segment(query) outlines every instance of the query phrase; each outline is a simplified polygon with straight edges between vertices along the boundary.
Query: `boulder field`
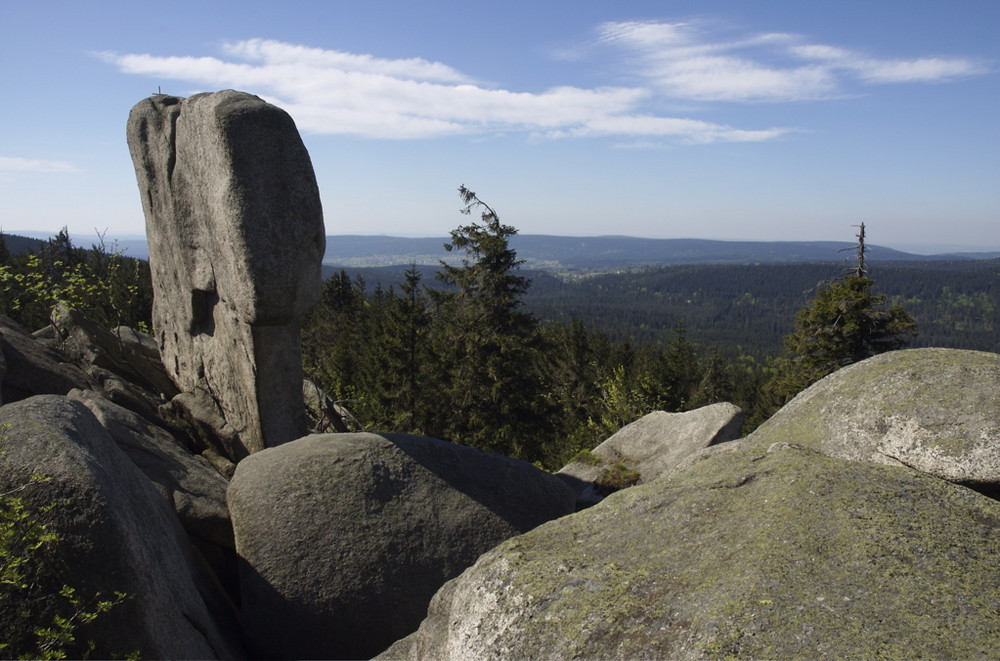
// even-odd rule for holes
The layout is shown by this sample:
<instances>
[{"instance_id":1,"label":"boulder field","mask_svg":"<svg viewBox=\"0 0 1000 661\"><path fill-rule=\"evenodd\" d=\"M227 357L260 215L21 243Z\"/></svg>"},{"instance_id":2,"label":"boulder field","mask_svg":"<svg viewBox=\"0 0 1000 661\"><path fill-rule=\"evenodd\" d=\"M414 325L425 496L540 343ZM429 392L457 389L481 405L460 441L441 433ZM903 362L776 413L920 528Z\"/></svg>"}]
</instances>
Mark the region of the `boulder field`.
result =
<instances>
[{"instance_id":1,"label":"boulder field","mask_svg":"<svg viewBox=\"0 0 1000 661\"><path fill-rule=\"evenodd\" d=\"M498 546L436 594L420 630L392 646L379 659L613 659L992 658L1000 647L1000 577L994 569L1000 548L1000 503L961 487L910 469L830 458L804 448L778 443L765 450L749 444L734 452L715 454L670 477L614 493L592 508L548 523Z\"/></svg>"},{"instance_id":2,"label":"boulder field","mask_svg":"<svg viewBox=\"0 0 1000 661\"><path fill-rule=\"evenodd\" d=\"M835 372L804 391L748 437L740 438L743 413L727 402L684 413L650 412L553 475L529 464L436 439L390 433L349 432L337 404L302 377L297 322L318 294L323 216L309 158L289 115L252 95L230 90L183 99L159 94L136 105L129 118L128 139L146 218L155 296L155 339L128 328L103 329L64 305L53 310L52 324L33 333L0 316L0 495L21 500L48 534L30 576L0 612L8 643L32 640L33 627L51 622L68 585L87 603L121 593L120 602L92 621L78 620L69 656L162 658L611 659L996 658L1000 643L1000 355L943 348L889 352Z\"/></svg>"},{"instance_id":3,"label":"boulder field","mask_svg":"<svg viewBox=\"0 0 1000 661\"><path fill-rule=\"evenodd\" d=\"M430 438L396 434L348 433L314 435L255 454L239 463L227 494L240 564L240 589L247 646L259 658L369 658L417 628L438 588L500 542L574 510L575 496L561 481L527 463Z\"/></svg>"},{"instance_id":4,"label":"boulder field","mask_svg":"<svg viewBox=\"0 0 1000 661\"><path fill-rule=\"evenodd\" d=\"M953 350L912 350L883 354L822 379L747 438L718 442L734 411L727 405L676 415L655 412L620 436L612 458L637 466L670 465L574 514L577 493L564 480L527 464L434 439L375 433L312 434L236 462L231 480L216 456L187 431L149 413L149 401L117 397L125 377L67 357L45 332L33 337L7 320L0 334L0 351L8 360L2 391L13 400L0 407L0 489L17 489L38 504L57 503L44 519L59 539L42 580L53 589L67 583L88 594L124 591L130 598L82 630L103 658L139 650L147 657L190 658L394 658L990 658L1000 646L1000 582L994 569L1000 557L1000 503L990 497L982 454L999 441L990 423L999 378L988 369L1000 356ZM897 434L891 420L904 420L916 438L948 437L950 472L919 470L917 460L889 461L870 450ZM835 435L865 409L855 441L861 447L844 456L851 439ZM949 392L955 419L940 413L938 392Z\"/></svg>"}]
</instances>

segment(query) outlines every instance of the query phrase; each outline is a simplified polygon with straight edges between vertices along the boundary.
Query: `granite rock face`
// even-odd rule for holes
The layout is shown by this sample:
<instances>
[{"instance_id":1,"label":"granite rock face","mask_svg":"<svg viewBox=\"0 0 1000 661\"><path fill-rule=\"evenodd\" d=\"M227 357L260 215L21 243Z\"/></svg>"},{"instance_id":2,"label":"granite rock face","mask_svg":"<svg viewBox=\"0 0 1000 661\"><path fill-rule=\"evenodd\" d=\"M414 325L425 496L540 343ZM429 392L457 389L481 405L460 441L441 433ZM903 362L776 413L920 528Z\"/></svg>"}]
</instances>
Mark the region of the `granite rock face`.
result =
<instances>
[{"instance_id":1,"label":"granite rock face","mask_svg":"<svg viewBox=\"0 0 1000 661\"><path fill-rule=\"evenodd\" d=\"M250 456L238 465L227 494L241 565L242 614L248 651L259 658L368 658L417 628L436 590L500 542L574 510L574 494L561 481L527 463L434 439L400 434L343 433L316 434Z\"/></svg>"},{"instance_id":2,"label":"granite rock face","mask_svg":"<svg viewBox=\"0 0 1000 661\"><path fill-rule=\"evenodd\" d=\"M595 659L992 658L1000 647L1000 577L995 568L1000 556L1000 504L973 491L904 467L846 461L778 442L768 449L742 443L651 483L619 491L587 510L553 521L501 544L437 593L419 630L392 646L379 659Z\"/></svg>"},{"instance_id":3,"label":"granite rock face","mask_svg":"<svg viewBox=\"0 0 1000 661\"><path fill-rule=\"evenodd\" d=\"M201 574L200 566L170 502L130 460L85 405L59 395L40 395L0 407L0 423L6 431L0 439L0 491L7 492L23 487L22 494L38 507L49 504L54 507L38 515L57 537L36 580L44 591L54 595L63 585L72 585L85 600L98 593L109 599L118 590L129 598L91 623L81 623L78 644L92 638L99 646L91 653L94 658L115 658L136 651L146 658L241 658L237 631L220 626L219 612L209 608L217 596ZM86 648L69 646L70 654L82 654ZM41 473L45 479L33 482L32 475ZM24 604L4 604L13 610Z\"/></svg>"},{"instance_id":4,"label":"granite rock face","mask_svg":"<svg viewBox=\"0 0 1000 661\"><path fill-rule=\"evenodd\" d=\"M209 391L242 443L236 454L247 454L298 438L306 432L299 338L299 318L318 300L324 237L321 203L310 159L291 118L282 110L248 94L230 90L181 98L156 94L133 107L128 120L127 137L137 177L145 216L154 286L154 324L164 365L180 391Z\"/></svg>"},{"instance_id":5,"label":"granite rock face","mask_svg":"<svg viewBox=\"0 0 1000 661\"><path fill-rule=\"evenodd\" d=\"M793 443L844 459L906 466L986 492L1000 493L1000 354L953 349L929 348L888 352L834 372L799 394L747 438L747 442L766 446L776 442Z\"/></svg>"},{"instance_id":6,"label":"granite rock face","mask_svg":"<svg viewBox=\"0 0 1000 661\"><path fill-rule=\"evenodd\" d=\"M191 537L201 539L224 548L234 549L232 529L225 498L228 482L219 472L179 443L164 429L152 424L140 416L117 405L94 391L72 390L67 397L86 406L105 429L121 450L148 479L164 500L172 505L180 522Z\"/></svg>"},{"instance_id":7,"label":"granite rock face","mask_svg":"<svg viewBox=\"0 0 1000 661\"><path fill-rule=\"evenodd\" d=\"M2 403L8 403L39 394L55 394L64 395L74 388L96 388L97 384L92 377L70 362L66 356L38 342L23 328L6 316L0 315L0 353L3 368L0 373Z\"/></svg>"},{"instance_id":8,"label":"granite rock face","mask_svg":"<svg viewBox=\"0 0 1000 661\"><path fill-rule=\"evenodd\" d=\"M574 460L556 474L578 492L578 500L581 507L593 505L607 495L608 489L603 484L609 477L613 479L616 466L620 466L617 472L631 471L637 484L646 483L659 479L687 457L704 448L739 438L745 415L740 408L730 403L718 403L690 411L675 413L655 411L625 426L599 445L586 458Z\"/></svg>"}]
</instances>

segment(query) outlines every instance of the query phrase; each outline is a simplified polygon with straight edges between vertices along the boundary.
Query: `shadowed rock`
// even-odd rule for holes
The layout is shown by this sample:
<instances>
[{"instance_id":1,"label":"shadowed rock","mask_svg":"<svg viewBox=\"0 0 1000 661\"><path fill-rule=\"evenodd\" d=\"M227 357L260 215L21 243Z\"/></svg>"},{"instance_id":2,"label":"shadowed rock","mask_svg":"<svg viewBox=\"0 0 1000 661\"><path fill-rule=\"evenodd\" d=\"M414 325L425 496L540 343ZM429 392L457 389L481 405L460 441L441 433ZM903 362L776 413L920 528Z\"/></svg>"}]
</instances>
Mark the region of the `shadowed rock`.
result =
<instances>
[{"instance_id":1,"label":"shadowed rock","mask_svg":"<svg viewBox=\"0 0 1000 661\"><path fill-rule=\"evenodd\" d=\"M7 403L21 400L37 394L65 394L75 388L97 388L95 381L78 367L68 362L66 357L57 351L38 342L23 328L6 316L0 315L0 357L3 368L0 372L2 402Z\"/></svg>"},{"instance_id":2,"label":"shadowed rock","mask_svg":"<svg viewBox=\"0 0 1000 661\"><path fill-rule=\"evenodd\" d=\"M0 423L6 431L0 437L0 492L8 492L29 483L22 493L40 508L38 517L56 537L34 577L41 593L54 595L64 585L74 586L86 603L95 593L110 599L117 589L130 597L91 623L81 620L77 643L65 642L71 658L82 658L85 640L96 640L93 658L117 658L136 649L143 658L209 659L242 657L234 629L221 626L222 619L210 612L211 591L199 574L198 565L170 501L128 458L85 405L57 395L41 395L0 407ZM34 604L17 602L17 598L31 596L22 589L4 609L33 608ZM39 624L47 621L45 612L33 612ZM46 480L33 482L34 474L43 474Z\"/></svg>"},{"instance_id":3,"label":"shadowed rock","mask_svg":"<svg viewBox=\"0 0 1000 661\"><path fill-rule=\"evenodd\" d=\"M527 463L438 440L401 434L317 434L255 454L239 463L227 494L240 559L242 614L248 651L258 658L369 658L418 626L435 591L499 542L573 510L574 494L561 481Z\"/></svg>"},{"instance_id":4,"label":"shadowed rock","mask_svg":"<svg viewBox=\"0 0 1000 661\"><path fill-rule=\"evenodd\" d=\"M310 159L291 118L282 110L248 94L230 90L181 98L156 94L133 107L128 122L127 135L145 213L155 297L153 319L165 368L180 390L209 392L242 443L236 454L246 454L298 438L306 432L299 339L299 319L319 298L324 236L321 204Z\"/></svg>"}]
</instances>

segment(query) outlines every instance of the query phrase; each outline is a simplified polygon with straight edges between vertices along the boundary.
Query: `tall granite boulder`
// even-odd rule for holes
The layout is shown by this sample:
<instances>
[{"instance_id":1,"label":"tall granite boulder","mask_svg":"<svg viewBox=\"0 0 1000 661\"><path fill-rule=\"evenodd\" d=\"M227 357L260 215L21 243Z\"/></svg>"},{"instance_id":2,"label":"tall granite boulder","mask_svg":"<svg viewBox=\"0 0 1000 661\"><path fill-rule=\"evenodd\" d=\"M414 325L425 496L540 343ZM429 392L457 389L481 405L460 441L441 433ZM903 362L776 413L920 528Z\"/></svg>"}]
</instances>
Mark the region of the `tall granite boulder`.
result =
<instances>
[{"instance_id":1,"label":"tall granite boulder","mask_svg":"<svg viewBox=\"0 0 1000 661\"><path fill-rule=\"evenodd\" d=\"M617 492L591 508L548 523L498 546L436 594L418 631L393 645L379 659L755 659L994 658L1000 646L1000 535L1000 504L971 490L904 467L845 461L779 443L767 449L742 443L656 481Z\"/></svg>"},{"instance_id":2,"label":"tall granite boulder","mask_svg":"<svg viewBox=\"0 0 1000 661\"><path fill-rule=\"evenodd\" d=\"M662 477L688 456L709 446L734 440L740 437L745 415L740 408L730 403L721 402L690 411L675 413L655 411L625 426L588 453L583 453L556 474L577 491L579 507L591 506L619 487L650 482Z\"/></svg>"},{"instance_id":3,"label":"tall granite boulder","mask_svg":"<svg viewBox=\"0 0 1000 661\"><path fill-rule=\"evenodd\" d=\"M561 481L527 463L434 439L398 434L342 433L316 434L254 454L239 463L227 494L240 561L242 614L248 651L258 658L368 658L417 628L435 591L495 544L574 510L574 493Z\"/></svg>"},{"instance_id":4,"label":"tall granite boulder","mask_svg":"<svg viewBox=\"0 0 1000 661\"><path fill-rule=\"evenodd\" d=\"M154 325L165 368L180 390L209 392L240 440L236 454L246 454L295 439L306 433L299 336L299 318L319 299L320 270L325 244L321 203L310 158L288 113L249 94L229 90L183 98L157 94L136 104L129 115L127 135L145 215L154 290Z\"/></svg>"},{"instance_id":5,"label":"tall granite boulder","mask_svg":"<svg viewBox=\"0 0 1000 661\"><path fill-rule=\"evenodd\" d=\"M747 442L766 446L776 442L793 443L844 459L909 466L952 482L963 484L992 495L1000 495L1000 354L952 349L926 348L884 353L834 372L799 394L747 438Z\"/></svg>"},{"instance_id":6,"label":"tall granite boulder","mask_svg":"<svg viewBox=\"0 0 1000 661\"><path fill-rule=\"evenodd\" d=\"M31 611L33 625L51 622L52 614L73 615L73 609L48 610L64 584L75 588L79 597L89 604L96 594L110 600L116 591L124 592L128 599L92 622L79 621L78 645L92 639L98 645L91 655L96 658L115 658L137 651L143 658L214 659L243 657L237 629L220 626L222 611L213 612L206 601L214 598L208 585L198 585L199 563L170 503L135 466L84 404L58 395L40 395L0 407L0 423L5 431L0 441L0 493L27 486L18 492L37 506L37 515L57 537L47 548L41 571L33 577L42 601L4 604L5 615L27 606ZM69 645L68 654L81 659L87 648ZM43 481L32 481L32 475L43 475ZM18 597L31 597L30 591L18 593Z\"/></svg>"}]
</instances>

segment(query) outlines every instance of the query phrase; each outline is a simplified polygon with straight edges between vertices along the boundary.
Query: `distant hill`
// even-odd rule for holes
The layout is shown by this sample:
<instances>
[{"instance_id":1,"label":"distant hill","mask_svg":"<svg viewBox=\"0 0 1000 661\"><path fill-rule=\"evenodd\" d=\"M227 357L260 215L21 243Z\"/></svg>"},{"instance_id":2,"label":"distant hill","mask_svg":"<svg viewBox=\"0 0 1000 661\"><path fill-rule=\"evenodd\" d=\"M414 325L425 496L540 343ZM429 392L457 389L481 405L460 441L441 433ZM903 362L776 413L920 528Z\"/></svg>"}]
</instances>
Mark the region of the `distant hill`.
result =
<instances>
[{"instance_id":1,"label":"distant hill","mask_svg":"<svg viewBox=\"0 0 1000 661\"><path fill-rule=\"evenodd\" d=\"M837 262L853 259L854 244L845 242L762 242L691 239L648 239L622 236L570 237L542 235L516 235L510 242L528 269L553 270L602 270L685 264L739 264ZM443 248L448 238L409 238L382 236L336 235L328 236L324 265L344 267L371 267L415 264L424 265L457 258ZM870 244L867 255L871 261L923 261L945 259L982 259L1000 257L1000 253L969 253L958 255L919 255Z\"/></svg>"},{"instance_id":2,"label":"distant hill","mask_svg":"<svg viewBox=\"0 0 1000 661\"><path fill-rule=\"evenodd\" d=\"M46 242L40 239L22 236L13 234L3 233L3 237L9 252L12 255L24 253L31 251L38 251Z\"/></svg>"},{"instance_id":3,"label":"distant hill","mask_svg":"<svg viewBox=\"0 0 1000 661\"><path fill-rule=\"evenodd\" d=\"M825 241L803 242L766 242L693 239L653 239L621 236L572 237L543 235L515 235L510 242L527 269L555 271L604 271L674 265L717 264L835 263L853 260L854 243ZM413 238L367 235L332 235L326 237L325 267L339 268L382 267L416 264L437 266L441 260L454 262L463 257L444 250L448 237ZM910 253L876 245L868 245L867 258L875 262L901 261L980 260L1000 257L1000 252L969 252L928 255ZM108 249L116 249L131 257L149 259L146 240L136 237L106 240ZM74 244L87 247L97 239L74 237ZM17 237L18 241L31 241L40 246L39 240Z\"/></svg>"}]
</instances>

